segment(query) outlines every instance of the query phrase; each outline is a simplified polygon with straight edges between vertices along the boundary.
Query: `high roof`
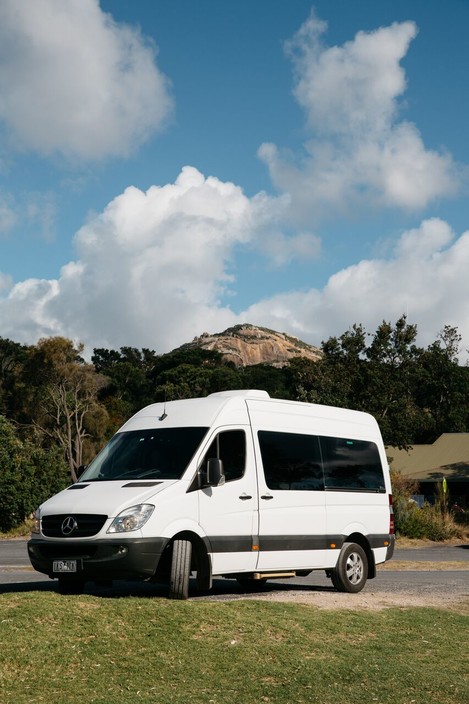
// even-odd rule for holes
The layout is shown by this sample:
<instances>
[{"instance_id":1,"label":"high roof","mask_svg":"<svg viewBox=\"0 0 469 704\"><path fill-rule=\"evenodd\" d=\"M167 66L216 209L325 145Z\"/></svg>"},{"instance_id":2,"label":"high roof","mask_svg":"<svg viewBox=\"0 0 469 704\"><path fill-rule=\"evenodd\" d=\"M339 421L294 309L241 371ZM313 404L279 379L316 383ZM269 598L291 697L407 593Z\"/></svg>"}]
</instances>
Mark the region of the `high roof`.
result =
<instances>
[{"instance_id":1,"label":"high roof","mask_svg":"<svg viewBox=\"0 0 469 704\"><path fill-rule=\"evenodd\" d=\"M410 478L420 481L438 481L444 477L448 480L469 482L469 433L444 433L432 444L415 445L408 451L392 447L386 447L386 453L389 459L391 468L399 471Z\"/></svg>"}]
</instances>

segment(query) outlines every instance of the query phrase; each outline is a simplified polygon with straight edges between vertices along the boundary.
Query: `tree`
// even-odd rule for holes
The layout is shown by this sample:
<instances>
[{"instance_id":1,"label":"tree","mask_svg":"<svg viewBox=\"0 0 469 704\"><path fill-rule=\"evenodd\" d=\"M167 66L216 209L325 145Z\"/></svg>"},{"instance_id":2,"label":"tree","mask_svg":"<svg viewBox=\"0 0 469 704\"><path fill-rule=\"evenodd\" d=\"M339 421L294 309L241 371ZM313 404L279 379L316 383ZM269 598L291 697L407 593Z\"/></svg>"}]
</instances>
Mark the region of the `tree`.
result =
<instances>
[{"instance_id":1,"label":"tree","mask_svg":"<svg viewBox=\"0 0 469 704\"><path fill-rule=\"evenodd\" d=\"M20 422L24 406L23 401L26 389L22 376L24 365L27 359L29 348L25 346L7 339L0 338L0 412Z\"/></svg>"},{"instance_id":2,"label":"tree","mask_svg":"<svg viewBox=\"0 0 469 704\"><path fill-rule=\"evenodd\" d=\"M386 444L404 448L411 446L424 421L424 415L415 400L415 392L416 374L422 350L415 345L417 326L408 324L406 316L402 315L394 325L384 320L378 327L366 352L367 363L366 376L360 403L361 408L373 414L379 423Z\"/></svg>"},{"instance_id":3,"label":"tree","mask_svg":"<svg viewBox=\"0 0 469 704\"><path fill-rule=\"evenodd\" d=\"M366 349L365 339L366 335L364 328L360 325L354 325L351 330L346 332L338 338L332 337L322 343L322 358L316 362L298 359L292 361L289 373L292 385L292 397L298 400L321 404L353 408L358 408L359 396L363 385L362 381L365 363L364 357Z\"/></svg>"},{"instance_id":4,"label":"tree","mask_svg":"<svg viewBox=\"0 0 469 704\"><path fill-rule=\"evenodd\" d=\"M151 350L144 348L140 350L130 347L122 347L119 351L109 350L101 348L95 349L92 358L96 372L108 378L108 384L101 389L99 396L100 401L104 404L108 412L110 420L110 430L115 431L127 419L141 408L155 401L154 369L158 359L157 355Z\"/></svg>"},{"instance_id":5,"label":"tree","mask_svg":"<svg viewBox=\"0 0 469 704\"><path fill-rule=\"evenodd\" d=\"M37 410L32 419L33 426L41 435L56 443L61 447L67 462L72 480L77 481L77 468L85 462L86 439L94 439L87 454L93 454L96 442L102 440L107 424L107 413L104 407L98 400L99 391L107 384L105 377L96 373L94 366L84 362L80 355L83 347L76 348L72 342L64 338L50 338L38 342L35 353L42 364L42 383L36 394Z\"/></svg>"},{"instance_id":6,"label":"tree","mask_svg":"<svg viewBox=\"0 0 469 704\"><path fill-rule=\"evenodd\" d=\"M417 382L415 388L416 401L426 414L427 422L419 434L417 442L432 442L444 432L466 432L469 426L469 409L467 401L469 397L469 368L459 366L458 361L459 345L461 338L456 327L445 326L439 335L438 339L422 352L417 373Z\"/></svg>"}]
</instances>

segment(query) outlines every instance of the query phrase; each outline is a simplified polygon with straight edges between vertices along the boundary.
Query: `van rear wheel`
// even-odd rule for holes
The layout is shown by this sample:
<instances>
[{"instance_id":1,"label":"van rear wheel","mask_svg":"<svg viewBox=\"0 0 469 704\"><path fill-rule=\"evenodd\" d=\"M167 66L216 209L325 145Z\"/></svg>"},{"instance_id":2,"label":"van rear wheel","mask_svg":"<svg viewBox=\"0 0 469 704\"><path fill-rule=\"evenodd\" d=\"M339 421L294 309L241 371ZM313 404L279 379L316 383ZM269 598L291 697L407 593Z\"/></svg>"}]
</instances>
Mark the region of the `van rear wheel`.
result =
<instances>
[{"instance_id":1,"label":"van rear wheel","mask_svg":"<svg viewBox=\"0 0 469 704\"><path fill-rule=\"evenodd\" d=\"M189 583L192 552L192 545L190 541L181 539L173 541L173 548L170 577L169 594L169 598L183 600L188 599L189 593Z\"/></svg>"},{"instance_id":2,"label":"van rear wheel","mask_svg":"<svg viewBox=\"0 0 469 704\"><path fill-rule=\"evenodd\" d=\"M345 543L342 548L336 566L331 573L331 579L334 587L339 591L343 592L356 593L362 590L367 580L368 574L368 560L365 552L360 545L353 543Z\"/></svg>"}]
</instances>

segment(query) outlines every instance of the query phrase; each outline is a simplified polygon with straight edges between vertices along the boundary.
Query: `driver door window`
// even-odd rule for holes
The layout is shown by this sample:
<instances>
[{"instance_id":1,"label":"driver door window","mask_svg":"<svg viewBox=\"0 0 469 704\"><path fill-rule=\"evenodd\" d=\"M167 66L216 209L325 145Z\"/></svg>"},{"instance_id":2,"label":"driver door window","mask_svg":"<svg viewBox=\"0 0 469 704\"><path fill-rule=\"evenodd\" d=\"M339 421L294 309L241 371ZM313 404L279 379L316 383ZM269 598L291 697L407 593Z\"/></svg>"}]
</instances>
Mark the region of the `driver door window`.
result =
<instances>
[{"instance_id":1,"label":"driver door window","mask_svg":"<svg viewBox=\"0 0 469 704\"><path fill-rule=\"evenodd\" d=\"M244 475L246 462L246 439L244 430L232 430L219 433L214 439L204 457L201 467L202 471L206 471L208 458L217 458L222 460L225 474L225 481L227 482L239 479Z\"/></svg>"}]
</instances>

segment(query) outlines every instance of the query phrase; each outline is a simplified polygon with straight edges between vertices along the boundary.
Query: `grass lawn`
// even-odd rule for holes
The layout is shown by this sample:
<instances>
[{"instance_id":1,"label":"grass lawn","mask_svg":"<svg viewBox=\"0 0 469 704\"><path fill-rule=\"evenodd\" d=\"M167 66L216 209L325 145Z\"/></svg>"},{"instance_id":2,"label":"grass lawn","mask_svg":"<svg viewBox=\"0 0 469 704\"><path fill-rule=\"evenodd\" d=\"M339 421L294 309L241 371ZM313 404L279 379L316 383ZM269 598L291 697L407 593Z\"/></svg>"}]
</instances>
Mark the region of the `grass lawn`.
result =
<instances>
[{"instance_id":1,"label":"grass lawn","mask_svg":"<svg viewBox=\"0 0 469 704\"><path fill-rule=\"evenodd\" d=\"M249 601L225 602L174 602L157 598L102 598L90 596L64 596L54 593L0 594L0 703L5 704L68 703L132 704L137 701L164 704L234 704L273 703L370 704L466 704L469 700L469 650L468 646L469 616L451 611L424 609L396 609L381 611L321 611L316 608L292 604Z\"/></svg>"}]
</instances>

